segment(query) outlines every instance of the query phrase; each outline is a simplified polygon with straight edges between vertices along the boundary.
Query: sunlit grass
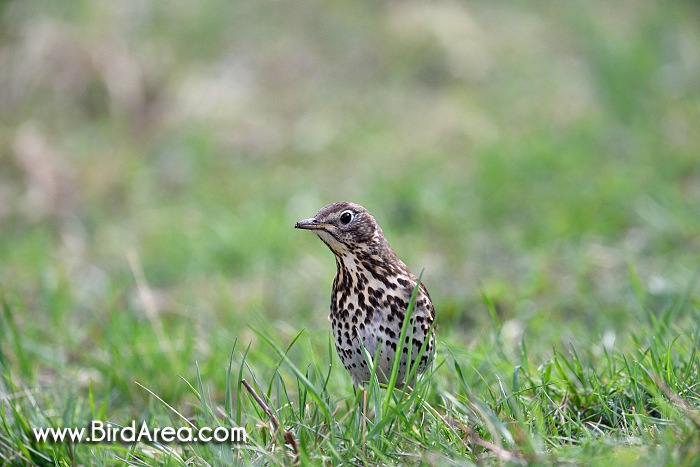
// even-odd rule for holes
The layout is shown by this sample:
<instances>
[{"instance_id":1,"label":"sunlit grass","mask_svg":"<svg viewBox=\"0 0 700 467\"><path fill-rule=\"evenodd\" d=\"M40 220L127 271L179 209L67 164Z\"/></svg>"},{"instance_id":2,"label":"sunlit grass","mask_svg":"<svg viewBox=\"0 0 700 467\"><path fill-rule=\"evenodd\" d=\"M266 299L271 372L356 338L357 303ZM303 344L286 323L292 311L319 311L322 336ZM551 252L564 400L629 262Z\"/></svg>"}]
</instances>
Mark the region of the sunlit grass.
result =
<instances>
[{"instance_id":1,"label":"sunlit grass","mask_svg":"<svg viewBox=\"0 0 700 467\"><path fill-rule=\"evenodd\" d=\"M118 456L136 464L202 465L240 463L287 465L298 461L318 463L456 463L489 459L517 463L560 461L582 457L602 464L610 455L620 456L637 446L636 461L688 464L698 455L700 426L697 407L700 360L697 352L700 315L682 299L657 316L652 313L636 334L623 342L595 344L590 350L571 345L555 346L549 355L531 355L525 336L514 352L504 347L499 323L470 350L455 342L440 342L435 366L411 390L379 387L375 378L364 391L353 391L349 378L340 377L346 384L337 385L339 369L316 359L305 330L283 345L279 333L253 331L261 338L255 346L233 342L228 368L218 370L225 376L223 387L203 378L201 372L180 378L166 366L162 371L177 386L194 396L191 408L176 409L138 380L135 388L152 400L141 417L154 426L182 426L191 423L199 427L244 426L249 436L246 444L112 445L72 445L36 443L31 440L31 427L86 426L90 419L110 420L117 414L108 399L98 400L93 390L75 392L64 380L55 384L70 393L67 400L50 390L34 391L17 382L8 365L8 354L0 354L7 393L1 415L4 429L0 438L6 461L20 460L45 463L54 458L86 463ZM3 334L21 345L7 306L2 321ZM22 352L14 352L18 369L27 358ZM152 342L148 352L159 353L159 343ZM263 407L250 396L254 393L265 402ZM330 340L322 351L335 352ZM295 350L306 357L290 359ZM242 380L248 380L252 391L246 391Z\"/></svg>"}]
</instances>

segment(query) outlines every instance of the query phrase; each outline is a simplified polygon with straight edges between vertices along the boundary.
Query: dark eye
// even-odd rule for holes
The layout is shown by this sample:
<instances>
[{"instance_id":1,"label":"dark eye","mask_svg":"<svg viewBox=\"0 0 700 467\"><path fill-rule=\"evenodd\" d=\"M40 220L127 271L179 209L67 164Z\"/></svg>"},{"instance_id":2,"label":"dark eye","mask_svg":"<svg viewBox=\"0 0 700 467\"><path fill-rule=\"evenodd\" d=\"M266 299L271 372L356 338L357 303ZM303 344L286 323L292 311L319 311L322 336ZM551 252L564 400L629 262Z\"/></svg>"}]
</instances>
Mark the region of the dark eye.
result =
<instances>
[{"instance_id":1,"label":"dark eye","mask_svg":"<svg viewBox=\"0 0 700 467\"><path fill-rule=\"evenodd\" d=\"M351 221L353 217L353 213L350 211L345 211L340 215L340 220L342 224L346 225Z\"/></svg>"}]
</instances>

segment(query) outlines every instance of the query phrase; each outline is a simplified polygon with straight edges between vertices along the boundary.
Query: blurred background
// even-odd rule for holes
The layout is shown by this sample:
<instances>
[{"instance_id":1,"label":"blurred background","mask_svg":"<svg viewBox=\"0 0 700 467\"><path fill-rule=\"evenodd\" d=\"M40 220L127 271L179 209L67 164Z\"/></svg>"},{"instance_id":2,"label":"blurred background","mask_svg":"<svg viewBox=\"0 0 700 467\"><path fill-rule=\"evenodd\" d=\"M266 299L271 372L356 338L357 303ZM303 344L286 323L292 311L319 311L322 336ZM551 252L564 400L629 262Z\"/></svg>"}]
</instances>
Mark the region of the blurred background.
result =
<instances>
[{"instance_id":1,"label":"blurred background","mask_svg":"<svg viewBox=\"0 0 700 467\"><path fill-rule=\"evenodd\" d=\"M537 352L562 342L614 342L653 312L684 296L699 297L691 287L700 255L700 7L692 2L623 1L619 2L301 1L55 1L16 0L0 2L0 290L4 311L4 351L18 381L51 385L63 379L112 391L116 400L149 396L132 383L138 380L168 400L190 389L173 383L174 374L192 375L197 361L205 379L222 380L234 339L256 342L249 326L273 328L283 343L306 327L321 359L328 358L328 303L335 266L331 253L312 234L293 230L294 223L333 201L351 200L373 212L398 255L425 280L436 305L442 342L469 347L493 326L483 295L492 300L505 336L517 345L523 333Z\"/></svg>"}]
</instances>

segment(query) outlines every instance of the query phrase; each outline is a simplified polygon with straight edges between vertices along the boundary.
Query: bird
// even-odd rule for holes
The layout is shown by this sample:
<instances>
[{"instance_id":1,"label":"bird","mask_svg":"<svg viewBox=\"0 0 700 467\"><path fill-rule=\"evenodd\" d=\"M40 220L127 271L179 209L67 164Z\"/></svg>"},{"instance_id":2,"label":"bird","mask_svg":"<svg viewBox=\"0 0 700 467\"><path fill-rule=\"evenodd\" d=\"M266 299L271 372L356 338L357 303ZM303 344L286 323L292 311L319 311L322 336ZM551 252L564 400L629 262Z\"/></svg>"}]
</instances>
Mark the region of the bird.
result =
<instances>
[{"instance_id":1,"label":"bird","mask_svg":"<svg viewBox=\"0 0 700 467\"><path fill-rule=\"evenodd\" d=\"M362 350L362 345L374 361L376 379L382 384L388 384L397 353L400 359L395 387L412 386L417 375L423 374L433 361L435 348L435 311L427 288L394 253L377 222L368 210L358 204L342 201L330 204L320 209L314 217L298 221L294 228L314 231L334 254L337 268L332 288L329 318L331 322L336 349L341 361L357 387L366 385L371 377L371 369ZM416 297L403 342L399 341L408 306L416 287ZM411 368L418 366L415 376L407 383L407 362L410 353Z\"/></svg>"}]
</instances>

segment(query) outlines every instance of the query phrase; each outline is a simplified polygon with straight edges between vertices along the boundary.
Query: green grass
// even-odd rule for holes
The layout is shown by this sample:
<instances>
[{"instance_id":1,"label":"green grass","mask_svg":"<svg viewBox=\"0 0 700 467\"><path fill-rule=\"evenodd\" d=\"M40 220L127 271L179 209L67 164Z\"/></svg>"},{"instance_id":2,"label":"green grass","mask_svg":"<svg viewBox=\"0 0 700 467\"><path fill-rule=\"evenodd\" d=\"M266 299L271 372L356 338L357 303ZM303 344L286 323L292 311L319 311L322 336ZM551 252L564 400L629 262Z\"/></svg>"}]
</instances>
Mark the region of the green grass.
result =
<instances>
[{"instance_id":1,"label":"green grass","mask_svg":"<svg viewBox=\"0 0 700 467\"><path fill-rule=\"evenodd\" d=\"M546 358L530 356L525 337L515 353L507 349L499 322L471 349L455 343L441 343L434 369L419 380L414 390L381 389L375 380L364 392L332 391L334 367L314 357L322 342L313 343L304 330L292 338L288 347L280 347L281 338L258 330L259 345L242 348L234 341L229 366L221 370L226 379L219 392L204 380L200 370L190 378L175 379L173 383L189 394L194 404L177 410L138 381L133 389L151 397L146 410L136 419L147 421L152 426L186 426L185 419L200 427L237 426L247 427L248 443L234 447L216 444L142 445L74 445L38 444L32 441L31 427L86 426L90 419L118 421L132 417L109 407L117 404L106 395L101 401L90 387L82 395L34 391L17 383L14 377L5 370L4 384L9 394L0 417L3 428L1 441L6 461L106 463L119 457L137 465L200 465L233 462L287 464L297 458L312 463L428 463L440 465L485 460L513 463L584 461L594 464L607 464L612 457L623 464L654 463L693 465L699 454L700 413L697 409L700 360L697 352L700 321L697 310L691 311L686 301L678 301L658 316L651 315L638 332L621 344L598 343L584 350L571 344L554 348ZM19 368L30 366L6 306L3 328ZM267 413L241 385L247 379L272 413ZM2 354L0 361L7 370L10 355ZM285 443L284 433L290 433L294 443ZM325 352L333 352L333 345L328 341ZM369 417L361 417L360 406Z\"/></svg>"},{"instance_id":2,"label":"green grass","mask_svg":"<svg viewBox=\"0 0 700 467\"><path fill-rule=\"evenodd\" d=\"M696 6L679 2L662 6L648 1L603 5L580 1L547 4L475 2L207 2L171 4L8 1L0 5L0 464L81 465L167 465L292 464L297 459L314 464L542 464L697 465L700 454L700 290L700 157L700 47ZM370 384L366 393L355 390L334 351L327 314L334 263L325 246L291 227L328 202L344 199L362 203L376 216L397 253L425 282L437 307L437 363L411 392ZM92 419L122 426L145 420L150 426L245 426L246 444L51 444L32 441L32 427L84 427Z\"/></svg>"}]
</instances>

